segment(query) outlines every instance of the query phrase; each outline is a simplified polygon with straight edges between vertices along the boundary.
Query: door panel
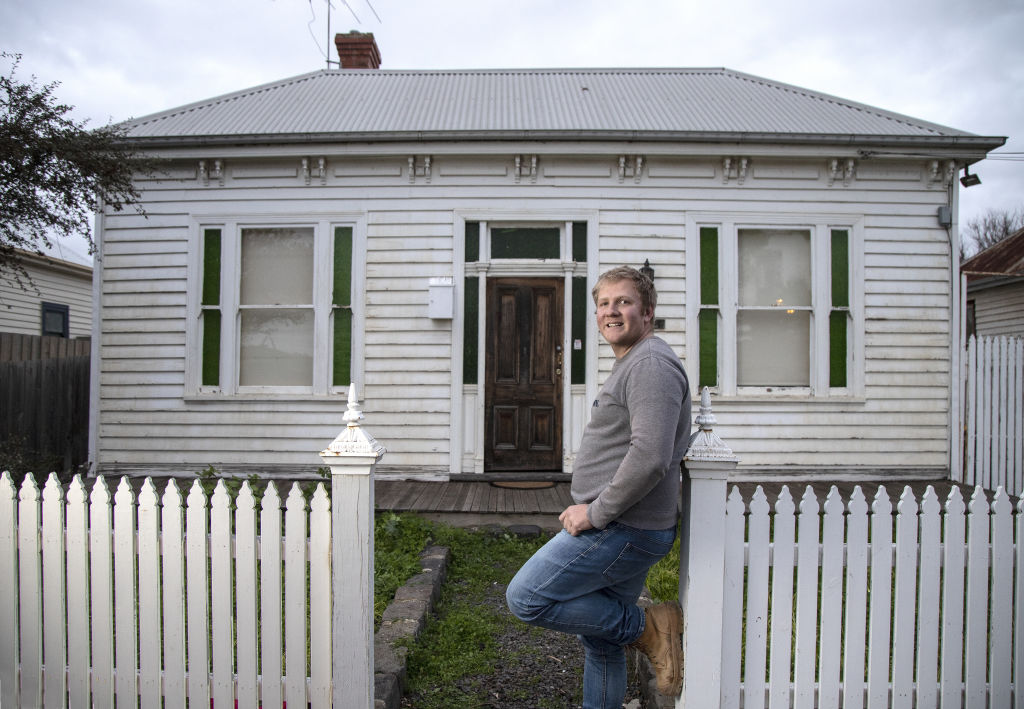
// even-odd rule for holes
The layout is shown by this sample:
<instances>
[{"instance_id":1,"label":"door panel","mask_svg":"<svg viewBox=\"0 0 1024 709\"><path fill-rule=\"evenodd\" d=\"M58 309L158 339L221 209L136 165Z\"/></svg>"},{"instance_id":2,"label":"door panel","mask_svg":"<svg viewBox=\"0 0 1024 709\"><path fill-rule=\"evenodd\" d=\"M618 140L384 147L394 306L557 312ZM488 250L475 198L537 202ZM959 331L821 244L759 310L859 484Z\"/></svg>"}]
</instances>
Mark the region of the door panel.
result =
<instances>
[{"instance_id":1,"label":"door panel","mask_svg":"<svg viewBox=\"0 0 1024 709\"><path fill-rule=\"evenodd\" d=\"M556 279L499 278L487 280L487 342L485 388L485 471L560 471L562 467L561 420L562 393L563 281Z\"/></svg>"}]
</instances>

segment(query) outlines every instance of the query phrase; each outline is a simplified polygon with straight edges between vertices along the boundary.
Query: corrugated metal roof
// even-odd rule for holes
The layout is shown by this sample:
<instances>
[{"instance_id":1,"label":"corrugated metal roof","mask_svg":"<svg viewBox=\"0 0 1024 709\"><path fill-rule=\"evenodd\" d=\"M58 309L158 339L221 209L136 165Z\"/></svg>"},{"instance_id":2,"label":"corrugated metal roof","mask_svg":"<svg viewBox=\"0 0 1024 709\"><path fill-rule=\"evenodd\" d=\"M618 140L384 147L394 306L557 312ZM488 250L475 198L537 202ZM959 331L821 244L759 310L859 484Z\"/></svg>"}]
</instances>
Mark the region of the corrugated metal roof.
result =
<instances>
[{"instance_id":1,"label":"corrugated metal roof","mask_svg":"<svg viewBox=\"0 0 1024 709\"><path fill-rule=\"evenodd\" d=\"M415 71L331 70L310 73L147 116L125 123L130 138L203 142L242 138L259 141L329 139L335 140L406 139L529 138L534 137L740 140L778 140L781 135L811 141L854 136L936 144L963 144L990 149L1002 144L1002 139L981 139L971 134L819 93L725 69L591 69Z\"/></svg>"},{"instance_id":2,"label":"corrugated metal roof","mask_svg":"<svg viewBox=\"0 0 1024 709\"><path fill-rule=\"evenodd\" d=\"M967 274L969 279L987 276L1024 276L1024 228L993 245L964 262L961 267L962 271Z\"/></svg>"}]
</instances>

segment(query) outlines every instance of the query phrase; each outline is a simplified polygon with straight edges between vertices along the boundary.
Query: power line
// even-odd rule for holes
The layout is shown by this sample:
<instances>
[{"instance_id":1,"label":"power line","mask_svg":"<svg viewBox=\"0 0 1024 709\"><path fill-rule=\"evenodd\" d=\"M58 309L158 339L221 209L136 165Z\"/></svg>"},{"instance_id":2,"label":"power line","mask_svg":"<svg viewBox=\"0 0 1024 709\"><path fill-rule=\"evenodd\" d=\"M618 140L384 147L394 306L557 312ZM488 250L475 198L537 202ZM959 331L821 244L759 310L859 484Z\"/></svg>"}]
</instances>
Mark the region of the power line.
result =
<instances>
[{"instance_id":1,"label":"power line","mask_svg":"<svg viewBox=\"0 0 1024 709\"><path fill-rule=\"evenodd\" d=\"M342 4L348 9L356 21L357 24L363 24L359 18L354 11L350 4L345 0L341 0ZM330 0L328 0L328 5L330 8Z\"/></svg>"},{"instance_id":2,"label":"power line","mask_svg":"<svg viewBox=\"0 0 1024 709\"><path fill-rule=\"evenodd\" d=\"M316 14L313 5L313 0L308 0L309 3L311 19L307 24L307 29L318 50L325 59L327 58L327 54L324 48L322 48L313 31L313 25L316 21ZM328 0L328 8L330 5L330 0ZM329 9L328 11L328 18L329 16Z\"/></svg>"},{"instance_id":3,"label":"power line","mask_svg":"<svg viewBox=\"0 0 1024 709\"><path fill-rule=\"evenodd\" d=\"M382 24L382 21L378 14L371 3L370 0L364 0L367 2L366 3L373 13L378 22L378 23Z\"/></svg>"}]
</instances>

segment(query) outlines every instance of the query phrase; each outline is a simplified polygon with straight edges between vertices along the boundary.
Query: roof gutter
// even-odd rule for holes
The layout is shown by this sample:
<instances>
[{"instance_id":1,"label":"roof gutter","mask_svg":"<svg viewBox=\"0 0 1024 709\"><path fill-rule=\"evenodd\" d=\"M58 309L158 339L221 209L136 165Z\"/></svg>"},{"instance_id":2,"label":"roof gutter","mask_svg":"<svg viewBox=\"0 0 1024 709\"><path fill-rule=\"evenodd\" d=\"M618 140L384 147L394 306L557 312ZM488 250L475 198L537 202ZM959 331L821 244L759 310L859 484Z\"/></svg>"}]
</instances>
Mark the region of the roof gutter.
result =
<instances>
[{"instance_id":1,"label":"roof gutter","mask_svg":"<svg viewBox=\"0 0 1024 709\"><path fill-rule=\"evenodd\" d=\"M970 293L995 287L1018 284L1024 281L1024 273L989 273L967 272L967 292Z\"/></svg>"},{"instance_id":2,"label":"roof gutter","mask_svg":"<svg viewBox=\"0 0 1024 709\"><path fill-rule=\"evenodd\" d=\"M838 146L860 147L863 158L889 155L907 157L914 150L963 149L965 154L957 157L972 161L983 159L985 153L1003 146L1007 138L970 135L940 136L905 136L883 135L786 134L763 132L673 131L637 131L537 130L503 131L481 130L477 131L422 131L354 132L177 136L127 136L125 142L136 147L148 149L237 145L281 145L339 143L396 143L400 142L561 141L588 142L607 141L736 144L766 144ZM899 151L888 152L882 148Z\"/></svg>"},{"instance_id":3,"label":"roof gutter","mask_svg":"<svg viewBox=\"0 0 1024 709\"><path fill-rule=\"evenodd\" d=\"M42 267L47 267L59 272L74 276L91 279L93 271L91 266L70 261L46 254L42 254L32 251L14 248L18 258L27 263Z\"/></svg>"}]
</instances>

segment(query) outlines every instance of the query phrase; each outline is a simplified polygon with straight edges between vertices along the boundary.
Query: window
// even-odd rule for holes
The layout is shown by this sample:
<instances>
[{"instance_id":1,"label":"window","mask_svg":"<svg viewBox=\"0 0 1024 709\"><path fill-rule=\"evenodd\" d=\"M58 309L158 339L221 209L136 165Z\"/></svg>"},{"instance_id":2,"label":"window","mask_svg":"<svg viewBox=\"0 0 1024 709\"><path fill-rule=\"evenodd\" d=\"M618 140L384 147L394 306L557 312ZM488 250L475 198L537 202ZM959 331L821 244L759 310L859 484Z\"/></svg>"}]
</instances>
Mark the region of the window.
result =
<instances>
[{"instance_id":1,"label":"window","mask_svg":"<svg viewBox=\"0 0 1024 709\"><path fill-rule=\"evenodd\" d=\"M736 320L737 386L810 386L809 354L812 301L810 242L810 230L754 229L739 229L737 234L738 292Z\"/></svg>"},{"instance_id":2,"label":"window","mask_svg":"<svg viewBox=\"0 0 1024 709\"><path fill-rule=\"evenodd\" d=\"M69 337L69 306L60 304L41 302L41 335L46 336Z\"/></svg>"},{"instance_id":3,"label":"window","mask_svg":"<svg viewBox=\"0 0 1024 709\"><path fill-rule=\"evenodd\" d=\"M860 373L853 368L861 339L855 326L861 294L853 291L853 246L860 221L851 218L845 223L785 223L778 219L747 223L725 220L703 222L696 217L689 225L694 258L689 273L699 292L688 310L691 324L690 347L695 348L698 385L715 387L724 395L782 392L815 396L853 395L860 391Z\"/></svg>"},{"instance_id":4,"label":"window","mask_svg":"<svg viewBox=\"0 0 1024 709\"><path fill-rule=\"evenodd\" d=\"M308 228L242 228L241 233L239 294L239 386L311 386L313 374L314 314L313 295L314 229Z\"/></svg>"},{"instance_id":5,"label":"window","mask_svg":"<svg viewBox=\"0 0 1024 709\"><path fill-rule=\"evenodd\" d=\"M557 227L493 227L489 230L491 234L490 253L492 259L559 259L561 251L561 230Z\"/></svg>"},{"instance_id":6,"label":"window","mask_svg":"<svg viewBox=\"0 0 1024 709\"><path fill-rule=\"evenodd\" d=\"M199 293L193 391L228 394L263 393L327 394L334 387L347 387L351 380L353 312L352 281L353 225L311 224L250 225L234 223L199 228Z\"/></svg>"}]
</instances>

